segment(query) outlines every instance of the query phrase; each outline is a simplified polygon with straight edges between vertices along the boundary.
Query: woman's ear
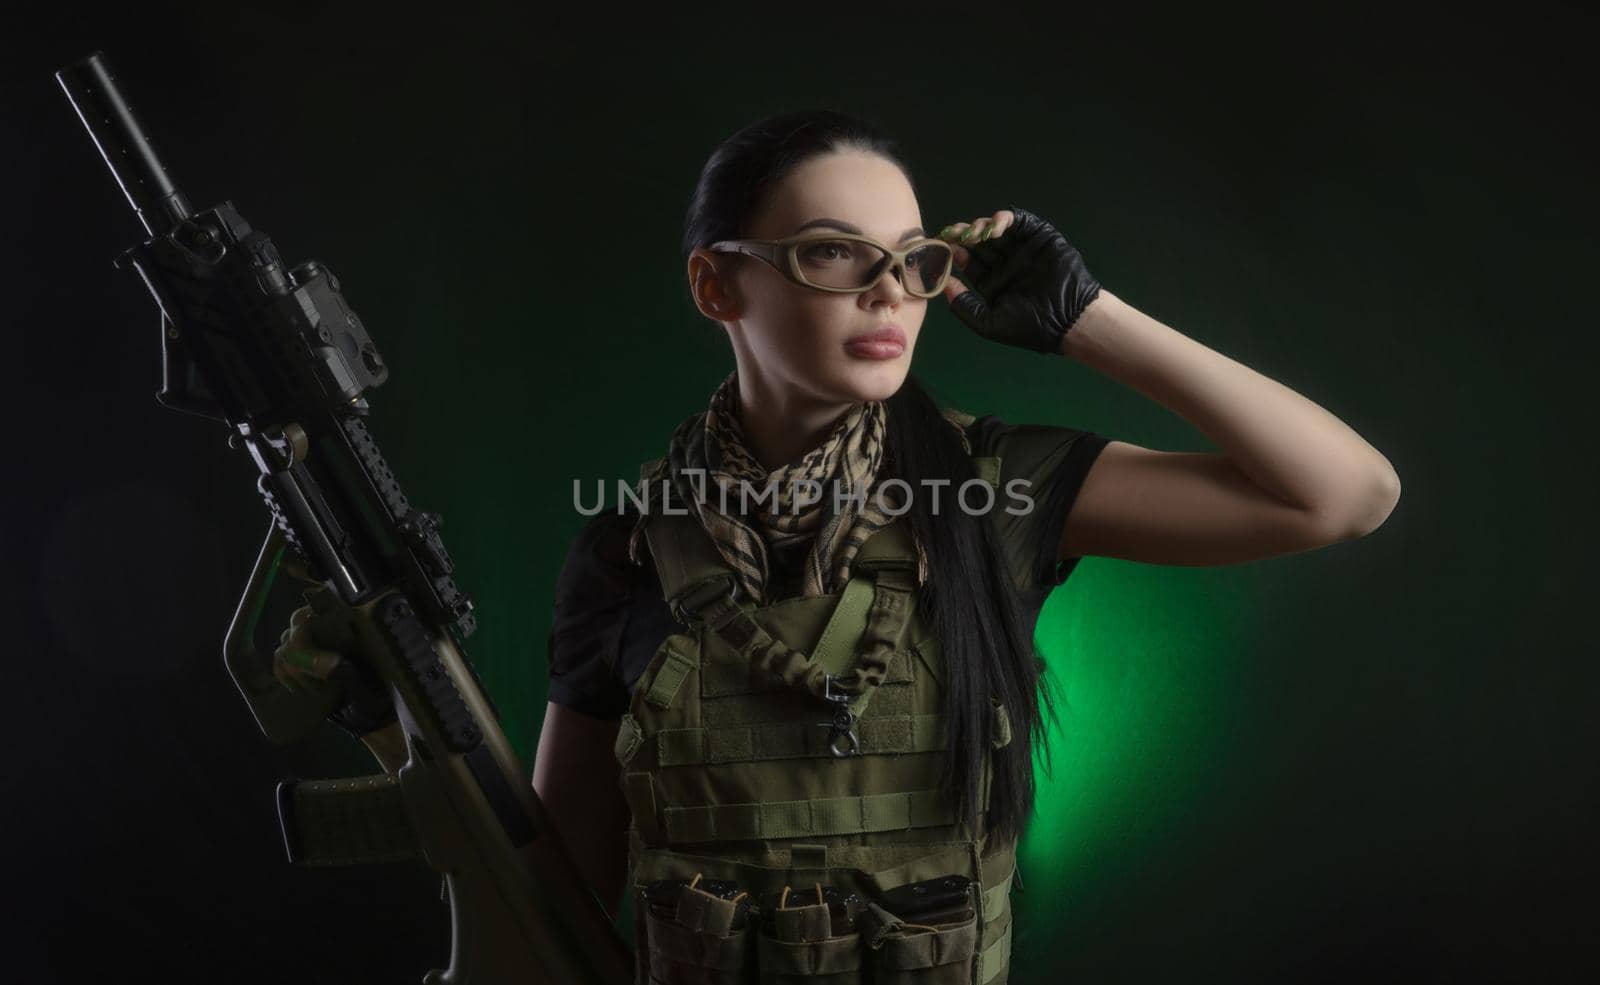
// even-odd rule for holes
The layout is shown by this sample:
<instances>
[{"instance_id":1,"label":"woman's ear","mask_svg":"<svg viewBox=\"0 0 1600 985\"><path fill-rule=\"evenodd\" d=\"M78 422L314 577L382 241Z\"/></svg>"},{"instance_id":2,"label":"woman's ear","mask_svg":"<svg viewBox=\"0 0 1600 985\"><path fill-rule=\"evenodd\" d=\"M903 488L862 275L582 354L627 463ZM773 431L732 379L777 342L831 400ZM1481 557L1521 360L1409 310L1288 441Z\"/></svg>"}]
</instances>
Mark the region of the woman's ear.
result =
<instances>
[{"instance_id":1,"label":"woman's ear","mask_svg":"<svg viewBox=\"0 0 1600 985\"><path fill-rule=\"evenodd\" d=\"M737 317L739 305L732 288L731 263L724 263L720 270L717 262L731 260L731 257L719 257L714 260L708 251L698 249L692 252L688 262L688 279L694 300L701 313L715 321L727 321Z\"/></svg>"}]
</instances>

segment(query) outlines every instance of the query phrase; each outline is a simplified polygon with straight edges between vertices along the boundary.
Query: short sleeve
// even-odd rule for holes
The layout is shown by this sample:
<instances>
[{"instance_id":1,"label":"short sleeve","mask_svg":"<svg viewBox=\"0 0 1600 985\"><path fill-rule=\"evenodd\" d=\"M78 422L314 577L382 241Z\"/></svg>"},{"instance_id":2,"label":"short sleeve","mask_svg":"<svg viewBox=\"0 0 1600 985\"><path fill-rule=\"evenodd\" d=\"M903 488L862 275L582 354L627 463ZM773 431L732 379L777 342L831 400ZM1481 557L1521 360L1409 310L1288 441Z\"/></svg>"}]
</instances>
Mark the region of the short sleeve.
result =
<instances>
[{"instance_id":1,"label":"short sleeve","mask_svg":"<svg viewBox=\"0 0 1600 985\"><path fill-rule=\"evenodd\" d=\"M619 719L629 705L629 691L618 670L621 645L635 597L636 567L628 560L626 547L632 520L614 510L605 510L589 519L572 542L557 581L548 645L549 700L596 718Z\"/></svg>"},{"instance_id":2,"label":"short sleeve","mask_svg":"<svg viewBox=\"0 0 1600 985\"><path fill-rule=\"evenodd\" d=\"M1065 581L1077 564L1077 557L1058 561L1057 555L1066 517L1095 460L1111 439L1091 431L1062 426L1026 423L1010 424L991 414L974 420L967 428L974 456L994 456L1000 459L1000 488L991 515L1013 570L1019 590L1042 596ZM1012 486L1013 480L1023 480L1028 484ZM1032 499L1031 508L1023 499Z\"/></svg>"}]
</instances>

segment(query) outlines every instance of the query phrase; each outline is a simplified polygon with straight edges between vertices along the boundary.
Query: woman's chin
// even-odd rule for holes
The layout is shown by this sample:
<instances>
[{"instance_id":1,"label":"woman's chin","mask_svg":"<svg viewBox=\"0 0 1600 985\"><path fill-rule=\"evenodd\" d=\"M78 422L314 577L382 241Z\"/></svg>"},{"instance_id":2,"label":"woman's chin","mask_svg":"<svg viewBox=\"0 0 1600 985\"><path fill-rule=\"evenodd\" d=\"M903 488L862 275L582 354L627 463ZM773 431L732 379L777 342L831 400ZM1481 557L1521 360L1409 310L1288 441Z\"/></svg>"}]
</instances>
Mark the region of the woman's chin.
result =
<instances>
[{"instance_id":1,"label":"woman's chin","mask_svg":"<svg viewBox=\"0 0 1600 985\"><path fill-rule=\"evenodd\" d=\"M885 400L894 395L904 383L910 368L910 352L895 358L882 360L865 360L853 359L842 375L841 385L853 395L854 400L866 401Z\"/></svg>"}]
</instances>

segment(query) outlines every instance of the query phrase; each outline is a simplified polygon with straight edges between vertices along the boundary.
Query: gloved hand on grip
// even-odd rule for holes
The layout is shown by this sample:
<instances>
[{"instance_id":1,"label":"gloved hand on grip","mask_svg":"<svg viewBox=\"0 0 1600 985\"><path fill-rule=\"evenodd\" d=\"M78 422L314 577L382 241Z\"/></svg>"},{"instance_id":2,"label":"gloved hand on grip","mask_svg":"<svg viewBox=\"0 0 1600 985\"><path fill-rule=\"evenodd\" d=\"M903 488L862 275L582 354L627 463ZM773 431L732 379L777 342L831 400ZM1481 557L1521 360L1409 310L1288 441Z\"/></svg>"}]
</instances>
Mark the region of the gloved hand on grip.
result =
<instances>
[{"instance_id":1,"label":"gloved hand on grip","mask_svg":"<svg viewBox=\"0 0 1600 985\"><path fill-rule=\"evenodd\" d=\"M1015 206L969 223L956 223L946 227L938 235L956 247L956 272L968 283L964 284L952 276L944 291L954 315L980 336L1005 344L1049 354L1061 354L1063 341L1082 313L1098 296L1102 287L1088 271L1079 252L1055 228L1038 215ZM1008 224L1004 221L1005 211L1015 216Z\"/></svg>"},{"instance_id":2,"label":"gloved hand on grip","mask_svg":"<svg viewBox=\"0 0 1600 985\"><path fill-rule=\"evenodd\" d=\"M316 612L309 604L297 609L291 614L289 627L280 635L280 645L274 650L272 670L275 678L290 691L315 690L334 684L329 680L335 668L343 664L344 658L338 653L320 646L312 637L309 626Z\"/></svg>"},{"instance_id":3,"label":"gloved hand on grip","mask_svg":"<svg viewBox=\"0 0 1600 985\"><path fill-rule=\"evenodd\" d=\"M280 635L280 644L273 653L272 673L289 690L318 692L328 688L340 692L344 700L327 718L358 739L396 720L397 716L390 690L364 662L346 655L359 652L359 641L351 614L320 584L303 594L309 604L292 612L289 627Z\"/></svg>"}]
</instances>

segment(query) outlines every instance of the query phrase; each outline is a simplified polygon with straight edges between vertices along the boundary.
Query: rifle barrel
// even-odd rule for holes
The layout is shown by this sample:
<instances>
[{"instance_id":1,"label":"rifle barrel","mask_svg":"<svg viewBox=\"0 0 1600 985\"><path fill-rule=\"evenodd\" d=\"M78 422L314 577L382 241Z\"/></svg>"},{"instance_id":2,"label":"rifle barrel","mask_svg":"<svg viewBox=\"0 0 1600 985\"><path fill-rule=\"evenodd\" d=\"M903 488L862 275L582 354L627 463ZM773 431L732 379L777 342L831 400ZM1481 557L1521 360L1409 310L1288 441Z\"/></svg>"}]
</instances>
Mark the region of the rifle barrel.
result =
<instances>
[{"instance_id":1,"label":"rifle barrel","mask_svg":"<svg viewBox=\"0 0 1600 985\"><path fill-rule=\"evenodd\" d=\"M160 235L192 213L182 192L175 186L123 95L102 53L98 51L56 72L56 78L149 235Z\"/></svg>"}]
</instances>

